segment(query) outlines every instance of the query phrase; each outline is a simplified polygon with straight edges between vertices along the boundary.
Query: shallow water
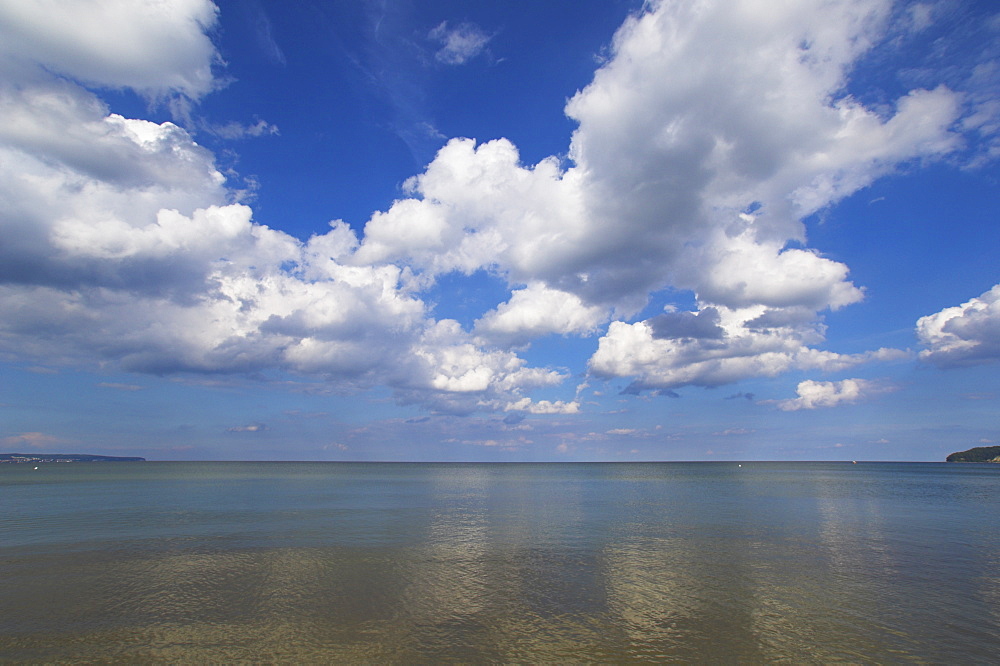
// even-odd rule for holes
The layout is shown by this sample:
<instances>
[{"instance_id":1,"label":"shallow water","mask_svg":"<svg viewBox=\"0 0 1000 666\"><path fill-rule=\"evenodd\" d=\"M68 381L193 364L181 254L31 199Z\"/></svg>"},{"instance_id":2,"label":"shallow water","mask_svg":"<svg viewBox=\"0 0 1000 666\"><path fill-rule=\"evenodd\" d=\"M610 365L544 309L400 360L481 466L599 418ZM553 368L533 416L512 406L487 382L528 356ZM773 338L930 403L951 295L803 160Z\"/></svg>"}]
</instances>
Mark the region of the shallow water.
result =
<instances>
[{"instance_id":1,"label":"shallow water","mask_svg":"<svg viewBox=\"0 0 1000 666\"><path fill-rule=\"evenodd\" d=\"M225 661L392 663L624 662L991 662L1000 644L1000 466L868 463L437 464L355 463L76 463L0 466L0 659L8 661Z\"/></svg>"}]
</instances>

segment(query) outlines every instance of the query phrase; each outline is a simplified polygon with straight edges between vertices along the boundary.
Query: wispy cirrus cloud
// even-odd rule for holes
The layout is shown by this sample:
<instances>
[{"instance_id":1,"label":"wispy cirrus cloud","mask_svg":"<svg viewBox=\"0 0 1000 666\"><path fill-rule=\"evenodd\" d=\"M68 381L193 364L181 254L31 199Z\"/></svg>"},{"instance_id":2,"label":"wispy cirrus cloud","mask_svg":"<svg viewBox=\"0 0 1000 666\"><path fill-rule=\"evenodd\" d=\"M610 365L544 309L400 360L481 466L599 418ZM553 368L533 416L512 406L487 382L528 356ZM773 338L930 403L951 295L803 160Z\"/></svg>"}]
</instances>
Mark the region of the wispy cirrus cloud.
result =
<instances>
[{"instance_id":1,"label":"wispy cirrus cloud","mask_svg":"<svg viewBox=\"0 0 1000 666\"><path fill-rule=\"evenodd\" d=\"M464 22L449 28L448 21L443 21L428 33L428 38L442 45L435 55L436 60L447 65L461 65L483 53L492 37L478 26L472 23Z\"/></svg>"},{"instance_id":2,"label":"wispy cirrus cloud","mask_svg":"<svg viewBox=\"0 0 1000 666\"><path fill-rule=\"evenodd\" d=\"M256 433L268 431L269 427L263 423L253 423L251 424L234 426L227 428L227 432L238 433Z\"/></svg>"},{"instance_id":3,"label":"wispy cirrus cloud","mask_svg":"<svg viewBox=\"0 0 1000 666\"><path fill-rule=\"evenodd\" d=\"M0 440L0 444L6 448L26 446L32 448L43 448L66 443L69 441L46 433L40 432L24 432L19 434L5 437Z\"/></svg>"},{"instance_id":4,"label":"wispy cirrus cloud","mask_svg":"<svg viewBox=\"0 0 1000 666\"><path fill-rule=\"evenodd\" d=\"M114 382L101 382L97 384L98 387L131 392L143 390L144 387L140 385Z\"/></svg>"}]
</instances>

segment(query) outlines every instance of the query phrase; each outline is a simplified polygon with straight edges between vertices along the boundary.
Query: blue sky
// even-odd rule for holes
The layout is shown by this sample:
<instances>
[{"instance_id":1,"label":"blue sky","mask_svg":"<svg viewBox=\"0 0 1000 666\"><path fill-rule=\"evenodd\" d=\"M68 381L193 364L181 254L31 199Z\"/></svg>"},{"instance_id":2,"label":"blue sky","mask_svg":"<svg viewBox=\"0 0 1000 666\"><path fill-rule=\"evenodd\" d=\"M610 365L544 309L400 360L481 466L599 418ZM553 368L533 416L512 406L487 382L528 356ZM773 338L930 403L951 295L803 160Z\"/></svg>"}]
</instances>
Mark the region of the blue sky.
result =
<instances>
[{"instance_id":1,"label":"blue sky","mask_svg":"<svg viewBox=\"0 0 1000 666\"><path fill-rule=\"evenodd\" d=\"M141 456L151 459L428 460L942 460L949 452L1000 442L1000 224L1000 13L992 2L754 1L338 2L53 0L44 5L0 0L0 449Z\"/></svg>"}]
</instances>

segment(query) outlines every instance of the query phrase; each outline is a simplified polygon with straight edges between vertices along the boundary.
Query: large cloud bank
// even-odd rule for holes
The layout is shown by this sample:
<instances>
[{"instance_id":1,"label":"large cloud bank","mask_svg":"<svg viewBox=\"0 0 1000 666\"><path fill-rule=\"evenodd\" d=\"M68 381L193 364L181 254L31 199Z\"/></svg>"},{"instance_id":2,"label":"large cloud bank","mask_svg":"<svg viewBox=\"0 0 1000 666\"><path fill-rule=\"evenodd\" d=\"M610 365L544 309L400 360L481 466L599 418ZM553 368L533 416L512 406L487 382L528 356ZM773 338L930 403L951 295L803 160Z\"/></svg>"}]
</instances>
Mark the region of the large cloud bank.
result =
<instances>
[{"instance_id":1,"label":"large cloud bank","mask_svg":"<svg viewBox=\"0 0 1000 666\"><path fill-rule=\"evenodd\" d=\"M526 166L509 140L452 139L406 187L406 196L370 218L361 235L339 221L306 243L254 221L252 209L238 203L209 153L181 127L112 115L94 90L128 87L151 99L196 101L214 89L219 58L206 34L217 19L217 8L206 0L162 2L56 1L40 4L0 1L0 321L0 349L10 357L102 364L140 372L250 373L271 369L320 376L343 388L392 387L398 399L445 411L506 410L573 413L578 403L532 399L528 393L564 382L565 371L528 366L517 350L543 335L601 335L588 368L598 378L629 378L638 390L726 383L798 369L834 370L893 354L890 349L849 356L818 349L825 337L821 314L864 298L845 266L807 247L803 219L909 161L946 155L961 143L956 124L968 113L959 95L943 86L908 91L890 111L869 109L845 92L852 64L885 35L893 7L883 0L806 1L763 6L753 1L656 2L620 27L610 57L565 109L577 123L565 162L554 157ZM422 294L443 274L481 271L506 279L511 294L467 330L453 320L435 320ZM958 361L980 329L996 322L971 303L920 322L931 360ZM668 287L693 292L698 308L634 321L651 294Z\"/></svg>"}]
</instances>

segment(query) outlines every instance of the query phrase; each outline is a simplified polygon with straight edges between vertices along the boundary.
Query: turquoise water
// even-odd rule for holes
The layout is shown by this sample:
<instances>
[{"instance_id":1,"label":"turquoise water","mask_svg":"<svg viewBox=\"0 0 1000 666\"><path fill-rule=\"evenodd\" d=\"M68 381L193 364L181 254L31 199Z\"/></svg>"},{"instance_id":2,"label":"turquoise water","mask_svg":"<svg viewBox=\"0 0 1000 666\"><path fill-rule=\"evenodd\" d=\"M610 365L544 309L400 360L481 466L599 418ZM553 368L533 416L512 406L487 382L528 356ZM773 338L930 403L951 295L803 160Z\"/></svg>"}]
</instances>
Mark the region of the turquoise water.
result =
<instances>
[{"instance_id":1,"label":"turquoise water","mask_svg":"<svg viewBox=\"0 0 1000 666\"><path fill-rule=\"evenodd\" d=\"M615 662L992 663L1000 645L1000 466L873 463L425 464L367 463L74 463L0 466L0 661L458 663Z\"/></svg>"}]
</instances>

